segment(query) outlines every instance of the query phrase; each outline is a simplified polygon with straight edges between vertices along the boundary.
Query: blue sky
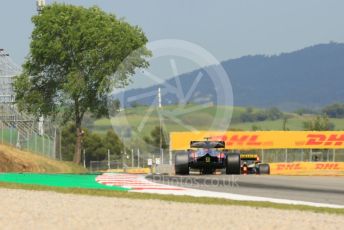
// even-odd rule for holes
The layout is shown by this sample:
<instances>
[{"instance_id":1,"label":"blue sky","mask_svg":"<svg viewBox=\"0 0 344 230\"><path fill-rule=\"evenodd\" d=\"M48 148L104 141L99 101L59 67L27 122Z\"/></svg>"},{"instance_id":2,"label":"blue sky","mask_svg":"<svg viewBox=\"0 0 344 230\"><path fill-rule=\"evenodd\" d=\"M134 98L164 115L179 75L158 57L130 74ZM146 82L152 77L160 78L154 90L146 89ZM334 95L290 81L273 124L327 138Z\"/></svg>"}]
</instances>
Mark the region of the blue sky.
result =
<instances>
[{"instance_id":1,"label":"blue sky","mask_svg":"<svg viewBox=\"0 0 344 230\"><path fill-rule=\"evenodd\" d=\"M276 0L263 0L257 1L239 0L235 1L225 0L202 1L198 0L176 0L172 1L152 0L111 0L64 0L60 0L56 2L64 2L72 4L88 6L97 5L106 11L125 18L129 22L142 27L150 41L169 38L181 39L193 42L205 48L219 60L231 59L250 54L276 54L296 50L308 46L320 43L327 43L331 41L344 42L344 0L290 0L286 1ZM21 65L28 52L30 34L33 28L30 19L35 12L35 0L16 0L6 1L2 0L0 4L0 26L1 30L0 43L0 48L5 48L11 55L14 61ZM48 4L54 1L47 0Z\"/></svg>"}]
</instances>

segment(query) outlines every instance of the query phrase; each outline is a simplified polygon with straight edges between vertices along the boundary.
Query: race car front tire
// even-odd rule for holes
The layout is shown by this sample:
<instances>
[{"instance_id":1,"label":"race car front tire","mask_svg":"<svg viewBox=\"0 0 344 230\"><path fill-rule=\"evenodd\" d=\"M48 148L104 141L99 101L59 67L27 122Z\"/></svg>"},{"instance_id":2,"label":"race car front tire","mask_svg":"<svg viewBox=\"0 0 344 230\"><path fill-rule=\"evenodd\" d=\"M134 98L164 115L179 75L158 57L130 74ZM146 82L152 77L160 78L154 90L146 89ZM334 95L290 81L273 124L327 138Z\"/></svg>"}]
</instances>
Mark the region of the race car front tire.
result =
<instances>
[{"instance_id":1,"label":"race car front tire","mask_svg":"<svg viewBox=\"0 0 344 230\"><path fill-rule=\"evenodd\" d=\"M183 151L184 152L177 152L175 156L175 174L178 175L188 175L189 173L189 157L188 153Z\"/></svg>"},{"instance_id":2,"label":"race car front tire","mask_svg":"<svg viewBox=\"0 0 344 230\"><path fill-rule=\"evenodd\" d=\"M240 154L228 154L226 158L226 174L230 175L231 174L240 174L241 170L241 165Z\"/></svg>"},{"instance_id":3,"label":"race car front tire","mask_svg":"<svg viewBox=\"0 0 344 230\"><path fill-rule=\"evenodd\" d=\"M259 164L258 167L258 174L262 175L266 175L270 174L270 168L269 164Z\"/></svg>"}]
</instances>

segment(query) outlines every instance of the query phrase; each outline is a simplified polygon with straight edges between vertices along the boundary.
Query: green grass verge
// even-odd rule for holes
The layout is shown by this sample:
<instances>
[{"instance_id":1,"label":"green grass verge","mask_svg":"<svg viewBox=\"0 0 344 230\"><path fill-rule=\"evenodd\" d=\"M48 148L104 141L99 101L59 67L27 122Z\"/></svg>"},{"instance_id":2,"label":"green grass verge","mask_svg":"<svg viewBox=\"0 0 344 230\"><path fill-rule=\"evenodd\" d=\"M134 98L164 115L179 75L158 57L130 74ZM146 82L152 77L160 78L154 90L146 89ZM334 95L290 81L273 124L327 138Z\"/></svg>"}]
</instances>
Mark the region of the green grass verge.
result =
<instances>
[{"instance_id":1,"label":"green grass verge","mask_svg":"<svg viewBox=\"0 0 344 230\"><path fill-rule=\"evenodd\" d=\"M96 182L96 177L99 175L93 174L48 174L26 173L0 173L0 180L1 182L22 184L44 186L58 187L71 188L98 189L125 191L130 190L119 186L107 186Z\"/></svg>"},{"instance_id":2,"label":"green grass verge","mask_svg":"<svg viewBox=\"0 0 344 230\"><path fill-rule=\"evenodd\" d=\"M87 195L94 196L99 196L121 198L158 200L171 202L190 203L196 204L219 205L226 205L247 206L259 208L271 208L283 210L295 210L319 213L324 213L340 215L344 215L344 209L324 208L301 205L289 205L266 202L239 201L216 198L197 197L185 196L163 195L153 194L139 193L135 193L119 191L102 190L94 189L65 188L57 187L41 186L24 184L6 183L0 182L0 188L15 189L19 189L37 191L50 191L67 194Z\"/></svg>"}]
</instances>

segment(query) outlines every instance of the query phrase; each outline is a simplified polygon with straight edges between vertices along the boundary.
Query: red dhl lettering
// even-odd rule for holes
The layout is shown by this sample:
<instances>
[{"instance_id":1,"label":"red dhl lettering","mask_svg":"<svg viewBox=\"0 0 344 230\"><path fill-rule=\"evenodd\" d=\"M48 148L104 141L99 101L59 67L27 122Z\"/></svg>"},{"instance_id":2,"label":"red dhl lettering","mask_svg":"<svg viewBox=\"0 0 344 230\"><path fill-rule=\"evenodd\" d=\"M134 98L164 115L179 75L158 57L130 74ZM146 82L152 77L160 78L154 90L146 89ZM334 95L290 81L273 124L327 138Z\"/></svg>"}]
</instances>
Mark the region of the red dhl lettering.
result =
<instances>
[{"instance_id":1,"label":"red dhl lettering","mask_svg":"<svg viewBox=\"0 0 344 230\"><path fill-rule=\"evenodd\" d=\"M340 135L334 134L328 135L328 136L324 134L310 134L308 135L307 136L308 140L305 145L316 146L323 145L327 146L331 146L336 145L334 146L339 146L343 145L344 141L344 134Z\"/></svg>"},{"instance_id":2,"label":"red dhl lettering","mask_svg":"<svg viewBox=\"0 0 344 230\"><path fill-rule=\"evenodd\" d=\"M295 163L297 164L278 164L277 166L277 170L281 171L282 170L300 170L302 169L299 163Z\"/></svg>"},{"instance_id":3,"label":"red dhl lettering","mask_svg":"<svg viewBox=\"0 0 344 230\"><path fill-rule=\"evenodd\" d=\"M340 169L338 164L336 163L317 163L315 169L320 170L338 170Z\"/></svg>"},{"instance_id":4,"label":"red dhl lettering","mask_svg":"<svg viewBox=\"0 0 344 230\"><path fill-rule=\"evenodd\" d=\"M262 143L258 141L259 136L257 135L241 135L243 136L237 135L232 135L234 136L230 137L229 141L226 142L226 145L232 146L233 145L245 145L254 146L258 146L262 145Z\"/></svg>"}]
</instances>

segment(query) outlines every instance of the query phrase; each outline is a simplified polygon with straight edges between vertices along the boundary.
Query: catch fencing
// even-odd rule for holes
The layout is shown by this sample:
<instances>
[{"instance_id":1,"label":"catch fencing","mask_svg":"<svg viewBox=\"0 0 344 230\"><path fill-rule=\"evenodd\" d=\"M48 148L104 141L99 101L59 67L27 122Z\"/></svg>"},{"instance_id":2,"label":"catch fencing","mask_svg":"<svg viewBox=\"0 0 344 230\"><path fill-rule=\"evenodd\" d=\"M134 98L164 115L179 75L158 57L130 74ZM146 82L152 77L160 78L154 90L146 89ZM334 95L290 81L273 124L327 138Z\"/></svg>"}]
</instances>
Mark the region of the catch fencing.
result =
<instances>
[{"instance_id":1,"label":"catch fencing","mask_svg":"<svg viewBox=\"0 0 344 230\"><path fill-rule=\"evenodd\" d=\"M2 49L0 49L0 143L5 144L24 150L36 153L53 158L61 159L60 131L54 126L52 122L47 119L44 120L43 118L37 119L29 115L19 112L15 104L15 94L13 90L13 84L15 77L21 73L21 68L10 59L9 54Z\"/></svg>"}]
</instances>

